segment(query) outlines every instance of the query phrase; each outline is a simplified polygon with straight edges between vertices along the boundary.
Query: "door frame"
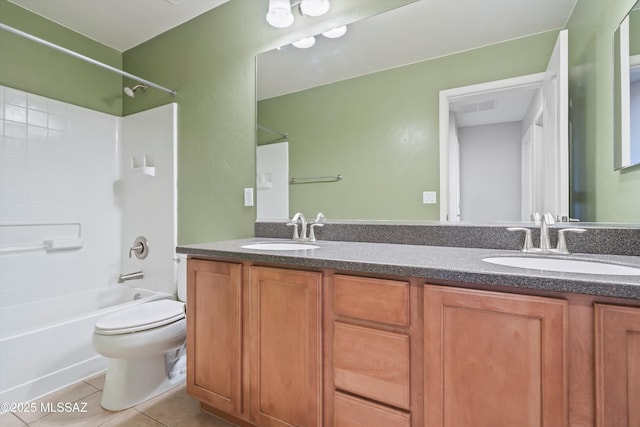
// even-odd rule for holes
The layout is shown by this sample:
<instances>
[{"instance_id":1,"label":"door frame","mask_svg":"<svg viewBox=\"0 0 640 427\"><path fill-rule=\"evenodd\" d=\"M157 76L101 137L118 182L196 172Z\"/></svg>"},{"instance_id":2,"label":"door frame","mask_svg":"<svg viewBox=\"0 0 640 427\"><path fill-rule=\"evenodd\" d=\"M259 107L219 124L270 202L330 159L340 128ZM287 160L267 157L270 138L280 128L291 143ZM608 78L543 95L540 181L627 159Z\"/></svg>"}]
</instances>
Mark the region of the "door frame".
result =
<instances>
[{"instance_id":1,"label":"door frame","mask_svg":"<svg viewBox=\"0 0 640 427\"><path fill-rule=\"evenodd\" d=\"M449 221L450 213L456 211L452 206L452 200L450 200L449 177L450 170L454 160L459 166L459 159L451 159L449 153L449 117L450 103L466 96L482 94L512 89L516 89L542 85L545 74L545 72L526 75L449 89L440 91L439 96L439 121L440 191L440 221Z\"/></svg>"}]
</instances>

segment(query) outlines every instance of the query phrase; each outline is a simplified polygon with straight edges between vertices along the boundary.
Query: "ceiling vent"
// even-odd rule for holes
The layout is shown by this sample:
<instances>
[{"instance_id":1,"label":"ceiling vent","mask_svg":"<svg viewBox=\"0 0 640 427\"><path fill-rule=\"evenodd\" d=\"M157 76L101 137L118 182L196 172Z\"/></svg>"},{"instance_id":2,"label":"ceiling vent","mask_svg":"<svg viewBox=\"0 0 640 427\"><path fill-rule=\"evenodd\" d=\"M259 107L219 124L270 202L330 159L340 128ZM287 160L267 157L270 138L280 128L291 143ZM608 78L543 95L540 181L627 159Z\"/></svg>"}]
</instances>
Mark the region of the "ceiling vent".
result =
<instances>
[{"instance_id":1,"label":"ceiling vent","mask_svg":"<svg viewBox=\"0 0 640 427\"><path fill-rule=\"evenodd\" d=\"M462 105L459 110L460 113L465 114L494 110L497 104L496 100L486 100L488 101L475 102Z\"/></svg>"}]
</instances>

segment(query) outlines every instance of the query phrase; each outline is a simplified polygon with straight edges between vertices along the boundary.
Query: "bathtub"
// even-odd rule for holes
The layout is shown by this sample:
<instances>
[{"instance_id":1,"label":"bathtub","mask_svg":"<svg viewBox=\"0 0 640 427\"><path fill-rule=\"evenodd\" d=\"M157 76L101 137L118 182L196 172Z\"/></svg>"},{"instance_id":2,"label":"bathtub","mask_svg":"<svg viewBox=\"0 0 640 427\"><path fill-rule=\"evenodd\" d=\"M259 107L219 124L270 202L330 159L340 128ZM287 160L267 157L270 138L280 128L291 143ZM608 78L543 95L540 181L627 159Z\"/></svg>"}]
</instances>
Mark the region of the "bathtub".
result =
<instances>
[{"instance_id":1,"label":"bathtub","mask_svg":"<svg viewBox=\"0 0 640 427\"><path fill-rule=\"evenodd\" d=\"M0 308L0 403L5 402L15 403L28 402L105 370L109 360L97 354L92 347L91 340L95 322L99 317L122 308L158 299L175 298L174 295L119 285L114 285L109 287L17 305Z\"/></svg>"}]
</instances>

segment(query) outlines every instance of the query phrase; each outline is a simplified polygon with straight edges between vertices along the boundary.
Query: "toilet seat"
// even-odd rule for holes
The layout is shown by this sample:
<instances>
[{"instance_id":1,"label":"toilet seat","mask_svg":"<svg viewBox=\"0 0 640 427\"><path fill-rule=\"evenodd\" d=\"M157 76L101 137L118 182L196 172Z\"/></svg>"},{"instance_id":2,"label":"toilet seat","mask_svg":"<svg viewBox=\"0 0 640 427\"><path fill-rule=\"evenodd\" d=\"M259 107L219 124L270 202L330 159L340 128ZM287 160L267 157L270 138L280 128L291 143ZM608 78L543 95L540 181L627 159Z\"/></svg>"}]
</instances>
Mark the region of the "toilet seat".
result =
<instances>
[{"instance_id":1,"label":"toilet seat","mask_svg":"<svg viewBox=\"0 0 640 427\"><path fill-rule=\"evenodd\" d=\"M101 335L118 335L144 331L169 324L185 318L184 307L184 303L173 300L164 299L136 305L123 309L101 318L95 323L95 333Z\"/></svg>"}]
</instances>

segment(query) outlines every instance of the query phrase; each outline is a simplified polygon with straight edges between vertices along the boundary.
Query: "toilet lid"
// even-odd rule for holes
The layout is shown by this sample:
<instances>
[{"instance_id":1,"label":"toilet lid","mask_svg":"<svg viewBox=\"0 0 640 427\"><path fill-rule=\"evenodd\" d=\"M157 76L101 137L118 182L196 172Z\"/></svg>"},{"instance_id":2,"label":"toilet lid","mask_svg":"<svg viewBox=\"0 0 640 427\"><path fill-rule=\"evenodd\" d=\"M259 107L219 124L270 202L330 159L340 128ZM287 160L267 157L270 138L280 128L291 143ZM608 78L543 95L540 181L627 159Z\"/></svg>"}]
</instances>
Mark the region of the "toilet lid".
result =
<instances>
[{"instance_id":1,"label":"toilet lid","mask_svg":"<svg viewBox=\"0 0 640 427\"><path fill-rule=\"evenodd\" d=\"M173 300L164 299L135 305L125 309L119 310L98 320L95 326L95 332L102 335L113 335L144 331L150 329L172 323L185 317L184 310L184 303Z\"/></svg>"}]
</instances>

